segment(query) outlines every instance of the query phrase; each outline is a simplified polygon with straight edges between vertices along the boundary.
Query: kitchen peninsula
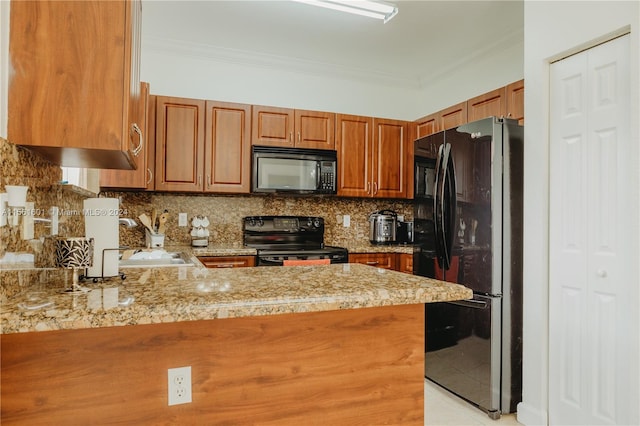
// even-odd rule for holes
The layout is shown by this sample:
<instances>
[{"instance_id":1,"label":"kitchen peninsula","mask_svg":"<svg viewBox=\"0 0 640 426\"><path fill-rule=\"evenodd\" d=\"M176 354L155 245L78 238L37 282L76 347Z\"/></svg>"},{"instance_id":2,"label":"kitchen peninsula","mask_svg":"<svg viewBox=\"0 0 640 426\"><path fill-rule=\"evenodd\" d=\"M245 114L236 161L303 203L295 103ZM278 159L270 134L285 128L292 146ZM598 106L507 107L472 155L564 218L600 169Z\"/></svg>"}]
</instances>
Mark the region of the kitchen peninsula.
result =
<instances>
[{"instance_id":1,"label":"kitchen peninsula","mask_svg":"<svg viewBox=\"0 0 640 426\"><path fill-rule=\"evenodd\" d=\"M220 424L259 423L288 424L423 424L424 303L471 298L471 291L462 286L357 264L335 264L323 266L268 267L209 270L199 266L128 270L125 282L113 279L99 284L85 284L92 289L87 293L71 296L58 293L64 286L60 270L41 271L32 277L38 284L4 303L0 315L2 330L2 424L61 423L72 420L82 424L118 423L139 424ZM192 402L185 405L167 406L167 368L191 366Z\"/></svg>"}]
</instances>

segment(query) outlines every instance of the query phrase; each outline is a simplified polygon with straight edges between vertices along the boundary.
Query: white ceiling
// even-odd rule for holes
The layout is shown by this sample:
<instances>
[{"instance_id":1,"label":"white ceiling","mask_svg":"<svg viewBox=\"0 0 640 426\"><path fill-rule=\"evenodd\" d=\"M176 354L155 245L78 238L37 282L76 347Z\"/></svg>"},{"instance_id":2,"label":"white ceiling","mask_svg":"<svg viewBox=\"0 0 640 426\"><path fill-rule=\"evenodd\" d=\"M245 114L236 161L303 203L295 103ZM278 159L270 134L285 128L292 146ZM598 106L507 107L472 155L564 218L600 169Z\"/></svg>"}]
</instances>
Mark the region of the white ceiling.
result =
<instances>
[{"instance_id":1,"label":"white ceiling","mask_svg":"<svg viewBox=\"0 0 640 426\"><path fill-rule=\"evenodd\" d=\"M261 64L269 63L284 66L295 64L325 72L339 72L352 76L374 77L409 86L421 86L422 82L436 80L455 68L495 48L509 48L523 43L523 0L483 1L395 1L399 8L399 14L386 24L381 21L289 1L178 1L144 0L143 5L143 44L174 49L205 51L221 59Z\"/></svg>"}]
</instances>

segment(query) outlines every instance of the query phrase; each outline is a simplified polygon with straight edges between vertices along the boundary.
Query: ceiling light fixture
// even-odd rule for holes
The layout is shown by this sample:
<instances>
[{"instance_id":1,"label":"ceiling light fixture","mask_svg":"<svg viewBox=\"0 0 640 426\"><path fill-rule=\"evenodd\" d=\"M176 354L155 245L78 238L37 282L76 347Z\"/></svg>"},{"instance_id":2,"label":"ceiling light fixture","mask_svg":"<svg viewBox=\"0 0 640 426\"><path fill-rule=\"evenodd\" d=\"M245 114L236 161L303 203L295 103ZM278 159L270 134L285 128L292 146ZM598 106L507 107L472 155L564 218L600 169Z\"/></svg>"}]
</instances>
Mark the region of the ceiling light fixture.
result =
<instances>
[{"instance_id":1,"label":"ceiling light fixture","mask_svg":"<svg viewBox=\"0 0 640 426\"><path fill-rule=\"evenodd\" d=\"M369 0L292 0L299 2L340 11L351 13L378 19L382 19L385 23L394 17L398 12L397 6L387 3Z\"/></svg>"}]
</instances>

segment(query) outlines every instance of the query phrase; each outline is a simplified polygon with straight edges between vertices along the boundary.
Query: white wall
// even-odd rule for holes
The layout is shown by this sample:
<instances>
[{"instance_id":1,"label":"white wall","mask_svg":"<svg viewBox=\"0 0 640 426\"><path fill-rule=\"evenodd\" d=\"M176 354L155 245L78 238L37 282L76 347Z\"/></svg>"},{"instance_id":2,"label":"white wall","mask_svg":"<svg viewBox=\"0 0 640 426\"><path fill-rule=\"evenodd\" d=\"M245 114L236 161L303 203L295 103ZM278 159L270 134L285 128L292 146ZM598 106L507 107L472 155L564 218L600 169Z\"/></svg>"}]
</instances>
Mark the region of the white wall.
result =
<instances>
[{"instance_id":1,"label":"white wall","mask_svg":"<svg viewBox=\"0 0 640 426\"><path fill-rule=\"evenodd\" d=\"M196 46L181 52L177 48L143 36L141 80L150 82L152 93L165 95L325 111L408 120L412 120L521 79L523 75L523 47L521 43L506 50L498 45L473 58L460 58L441 78L413 87L407 84L397 84L370 76L351 76L328 72L289 71L284 63L278 67L267 64L256 66L248 65L245 57L236 61L215 56L215 50L208 51L206 47Z\"/></svg>"},{"instance_id":2,"label":"white wall","mask_svg":"<svg viewBox=\"0 0 640 426\"><path fill-rule=\"evenodd\" d=\"M523 401L518 407L518 420L525 425L547 424L548 410L548 268L549 192L549 119L549 65L552 61L592 46L626 30L631 30L631 84L632 126L631 133L634 140L639 141L640 111L640 44L639 40L640 22L640 7L637 1L614 2L610 1L525 1L525 40L524 75L526 83L525 102L526 128L525 132L524 233L524 308ZM618 366L618 368L630 368L629 373L640 379L637 366ZM640 194L629 194L637 212L640 206L638 199ZM630 230L630 238L636 238L636 251L640 235L640 229ZM637 387L634 392L636 399L640 398ZM629 348L638 354L638 346ZM636 270L637 277L638 265L628 265Z\"/></svg>"}]
</instances>

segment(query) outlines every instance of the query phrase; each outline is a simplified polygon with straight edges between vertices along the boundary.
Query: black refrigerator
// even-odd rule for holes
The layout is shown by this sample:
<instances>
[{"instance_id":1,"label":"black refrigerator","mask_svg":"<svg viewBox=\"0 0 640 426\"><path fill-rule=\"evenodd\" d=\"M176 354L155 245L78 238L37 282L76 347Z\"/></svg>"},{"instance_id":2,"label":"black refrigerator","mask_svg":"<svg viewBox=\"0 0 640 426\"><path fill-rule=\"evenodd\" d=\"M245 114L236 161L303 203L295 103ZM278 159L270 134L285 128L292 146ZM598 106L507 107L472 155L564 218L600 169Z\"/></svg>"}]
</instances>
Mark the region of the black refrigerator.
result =
<instances>
[{"instance_id":1,"label":"black refrigerator","mask_svg":"<svg viewBox=\"0 0 640 426\"><path fill-rule=\"evenodd\" d=\"M414 232L415 238L414 273L462 284L474 290L474 299L456 302L426 304L425 377L482 409L492 418L497 418L503 413L515 412L517 403L521 401L522 377L522 254L523 128L515 120L490 117L415 140L415 153L425 152L425 147L435 147L434 178L432 196L417 196L414 201ZM425 162L416 156L416 166ZM415 178L422 179L423 172Z\"/></svg>"}]
</instances>

